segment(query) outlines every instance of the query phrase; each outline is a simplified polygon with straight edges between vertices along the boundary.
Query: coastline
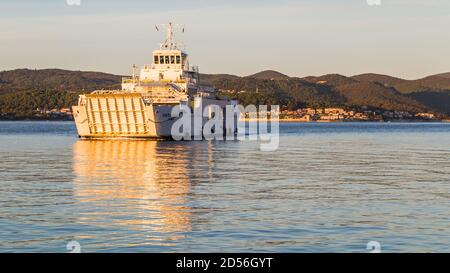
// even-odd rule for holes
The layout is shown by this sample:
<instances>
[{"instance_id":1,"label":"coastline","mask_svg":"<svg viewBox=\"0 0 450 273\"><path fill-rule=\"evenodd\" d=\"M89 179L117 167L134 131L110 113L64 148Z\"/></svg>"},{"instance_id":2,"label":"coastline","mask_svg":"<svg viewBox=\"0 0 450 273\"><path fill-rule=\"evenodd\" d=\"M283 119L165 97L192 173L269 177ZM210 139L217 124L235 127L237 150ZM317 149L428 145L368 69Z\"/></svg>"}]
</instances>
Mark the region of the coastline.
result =
<instances>
[{"instance_id":1,"label":"coastline","mask_svg":"<svg viewBox=\"0 0 450 273\"><path fill-rule=\"evenodd\" d=\"M429 123L427 122L445 123L450 122L450 120L322 120L310 121L306 121L303 119L290 118L288 119L279 119L278 121L282 123L342 123L363 122L374 122L379 123L400 122L408 122L412 123L423 122ZM241 118L240 121L249 122L270 121L272 120L270 119L258 119Z\"/></svg>"},{"instance_id":2,"label":"coastline","mask_svg":"<svg viewBox=\"0 0 450 273\"><path fill-rule=\"evenodd\" d=\"M428 123L432 122L437 123L450 123L450 119L446 120L326 120L306 121L303 119L288 118L290 119L279 119L278 122L283 123L344 123L361 122L384 123L396 122L409 123ZM0 122L18 122L22 121L33 122L72 122L74 119L48 119L26 118L8 119L4 119L0 118ZM241 121L248 122L271 121L271 119L252 119L244 118L239 120Z\"/></svg>"},{"instance_id":3,"label":"coastline","mask_svg":"<svg viewBox=\"0 0 450 273\"><path fill-rule=\"evenodd\" d=\"M0 118L0 122L8 122L23 121L36 122L49 121L47 122L53 121L57 122L64 121L73 121L73 119L67 118L28 118Z\"/></svg>"},{"instance_id":4,"label":"coastline","mask_svg":"<svg viewBox=\"0 0 450 273\"><path fill-rule=\"evenodd\" d=\"M344 119L336 120L306 120L303 118L283 118L278 120L279 122L286 123L340 123L363 122L413 122L411 123L418 122L431 122L450 123L450 119L434 119L428 120L422 119L424 120L418 119L403 119L381 120L342 120ZM10 118L0 117L0 121L74 121L74 119L70 117L56 117L52 118L44 117L30 117ZM249 122L270 121L273 119L267 118L269 119L253 118L240 118L240 121Z\"/></svg>"}]
</instances>

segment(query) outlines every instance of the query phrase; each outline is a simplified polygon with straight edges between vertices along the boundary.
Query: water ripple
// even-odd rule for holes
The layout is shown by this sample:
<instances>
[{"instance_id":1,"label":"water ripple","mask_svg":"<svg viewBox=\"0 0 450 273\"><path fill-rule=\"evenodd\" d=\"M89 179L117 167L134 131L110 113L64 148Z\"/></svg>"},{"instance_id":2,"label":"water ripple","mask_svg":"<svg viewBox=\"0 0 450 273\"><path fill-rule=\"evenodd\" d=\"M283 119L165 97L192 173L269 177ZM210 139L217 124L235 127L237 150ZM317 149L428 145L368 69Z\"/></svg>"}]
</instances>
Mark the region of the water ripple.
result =
<instances>
[{"instance_id":1,"label":"water ripple","mask_svg":"<svg viewBox=\"0 0 450 273\"><path fill-rule=\"evenodd\" d=\"M383 251L394 252L433 251L449 251L450 151L450 124L393 124L375 123L325 124L281 124L280 149L270 153L260 152L258 143L246 141L208 142L134 141L81 141L76 138L73 124L64 122L0 122L0 251L64 252L66 242L76 239L81 243L83 251L126 252L220 251L301 252L364 252L368 241L380 241Z\"/></svg>"}]
</instances>

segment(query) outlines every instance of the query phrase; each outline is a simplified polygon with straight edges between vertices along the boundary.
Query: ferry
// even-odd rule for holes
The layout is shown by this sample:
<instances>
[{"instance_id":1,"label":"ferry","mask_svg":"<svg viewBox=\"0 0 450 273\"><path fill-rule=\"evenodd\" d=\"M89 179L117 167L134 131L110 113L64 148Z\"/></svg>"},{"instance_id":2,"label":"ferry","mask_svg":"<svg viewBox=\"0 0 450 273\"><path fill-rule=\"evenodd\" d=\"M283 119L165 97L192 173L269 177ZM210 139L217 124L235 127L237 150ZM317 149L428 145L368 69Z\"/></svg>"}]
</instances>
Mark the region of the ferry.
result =
<instances>
[{"instance_id":1,"label":"ferry","mask_svg":"<svg viewBox=\"0 0 450 273\"><path fill-rule=\"evenodd\" d=\"M159 49L153 51L151 65L145 65L140 69L140 73L136 76L136 66L133 64L132 77L122 78L121 90L97 90L87 94L80 94L77 105L72 107L77 130L79 137L84 139L111 138L172 138L172 126L182 116L172 117L172 111L175 106L188 105L193 112L201 113L200 126L192 126L191 135L203 138L203 125L215 115L210 111L205 109L219 106L225 113L226 105L237 106L237 101L222 99L217 98L215 90L213 86L201 84L198 67L190 66L187 52L179 48L178 44L174 39L174 24L170 22L167 26L167 37L160 45ZM224 129L224 134L229 134L226 130L237 131L236 127ZM227 116L223 115L224 123ZM204 116L204 112L211 113ZM194 122L194 113L191 118Z\"/></svg>"}]
</instances>

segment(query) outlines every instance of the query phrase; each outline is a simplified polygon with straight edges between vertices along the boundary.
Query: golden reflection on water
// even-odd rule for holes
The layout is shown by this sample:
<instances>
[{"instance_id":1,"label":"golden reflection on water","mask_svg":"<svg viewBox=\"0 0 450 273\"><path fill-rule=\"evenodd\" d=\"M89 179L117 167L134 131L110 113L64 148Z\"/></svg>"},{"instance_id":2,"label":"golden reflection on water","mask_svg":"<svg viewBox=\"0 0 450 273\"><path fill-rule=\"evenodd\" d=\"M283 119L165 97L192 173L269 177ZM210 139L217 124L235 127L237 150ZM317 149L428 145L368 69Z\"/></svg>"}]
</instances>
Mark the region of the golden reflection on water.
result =
<instances>
[{"instance_id":1,"label":"golden reflection on water","mask_svg":"<svg viewBox=\"0 0 450 273\"><path fill-rule=\"evenodd\" d=\"M73 145L74 196L82 203L88 203L99 210L82 215L81 221L89 223L103 219L108 224L124 225L128 229L146 230L165 233L191 231L191 213L186 204L190 189L190 182L188 174L189 166L192 159L193 147L180 144L155 141L132 141L128 140L106 141L88 141L80 140Z\"/></svg>"}]
</instances>

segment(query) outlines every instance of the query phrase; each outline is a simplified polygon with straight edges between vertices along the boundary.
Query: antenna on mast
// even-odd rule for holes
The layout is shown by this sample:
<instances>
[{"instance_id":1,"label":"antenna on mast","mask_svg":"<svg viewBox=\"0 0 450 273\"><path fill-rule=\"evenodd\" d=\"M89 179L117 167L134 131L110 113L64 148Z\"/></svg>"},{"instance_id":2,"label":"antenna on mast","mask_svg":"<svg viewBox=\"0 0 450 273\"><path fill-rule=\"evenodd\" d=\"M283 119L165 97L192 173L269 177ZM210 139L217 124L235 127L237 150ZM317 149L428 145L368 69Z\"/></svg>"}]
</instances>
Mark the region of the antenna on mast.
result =
<instances>
[{"instance_id":1,"label":"antenna on mast","mask_svg":"<svg viewBox=\"0 0 450 273\"><path fill-rule=\"evenodd\" d=\"M178 45L175 41L174 36L174 27L176 26L180 26L179 24L175 24L171 22L170 22L167 24L162 25L165 26L167 29L167 35L166 40L162 43L160 45L160 49L176 50L178 49ZM159 30L158 26L155 26L156 30L159 31ZM185 30L183 26L182 31L183 34Z\"/></svg>"},{"instance_id":2,"label":"antenna on mast","mask_svg":"<svg viewBox=\"0 0 450 273\"><path fill-rule=\"evenodd\" d=\"M172 22L169 22L169 24L167 30L167 37L170 49L172 49L173 45L173 27Z\"/></svg>"},{"instance_id":3,"label":"antenna on mast","mask_svg":"<svg viewBox=\"0 0 450 273\"><path fill-rule=\"evenodd\" d=\"M133 63L132 70L132 78L134 84L136 81L136 70L137 66L134 64Z\"/></svg>"}]
</instances>

